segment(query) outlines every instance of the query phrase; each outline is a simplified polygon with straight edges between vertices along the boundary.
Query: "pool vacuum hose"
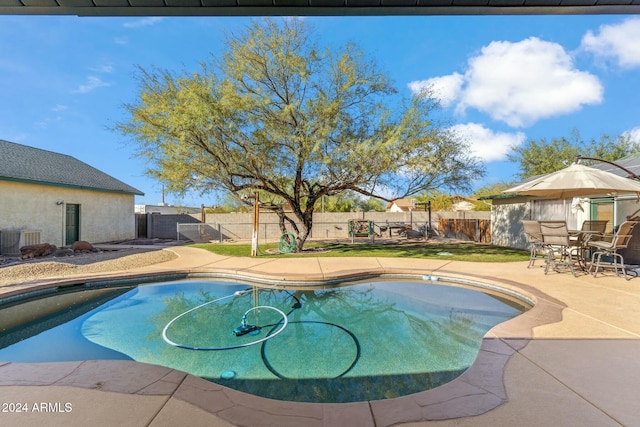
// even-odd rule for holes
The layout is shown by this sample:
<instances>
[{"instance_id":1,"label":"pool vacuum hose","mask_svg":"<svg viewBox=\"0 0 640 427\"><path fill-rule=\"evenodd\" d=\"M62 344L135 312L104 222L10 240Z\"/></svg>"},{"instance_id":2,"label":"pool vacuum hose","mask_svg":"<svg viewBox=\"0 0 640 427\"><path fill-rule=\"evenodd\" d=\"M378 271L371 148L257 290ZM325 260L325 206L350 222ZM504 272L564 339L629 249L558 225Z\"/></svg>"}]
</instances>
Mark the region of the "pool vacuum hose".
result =
<instances>
[{"instance_id":1,"label":"pool vacuum hose","mask_svg":"<svg viewBox=\"0 0 640 427\"><path fill-rule=\"evenodd\" d=\"M172 346L191 350L204 351L218 351L235 349L250 346L261 343L273 338L281 333L289 324L287 314L276 308L271 306L259 306L253 307L246 311L242 317L241 325L233 330L234 334L239 337L261 329L261 327L256 325L247 325L246 320L247 314L254 310L262 309L266 309L274 311L282 317L282 320L275 325L280 325L280 329L260 339L251 342L235 345L219 347L204 347L189 345L172 341L168 336L168 331L175 322L184 316L205 306L227 298L238 297L249 291L238 291L231 295L226 296L209 301L192 308L178 315L166 324L162 332L162 337L165 342Z\"/></svg>"}]
</instances>

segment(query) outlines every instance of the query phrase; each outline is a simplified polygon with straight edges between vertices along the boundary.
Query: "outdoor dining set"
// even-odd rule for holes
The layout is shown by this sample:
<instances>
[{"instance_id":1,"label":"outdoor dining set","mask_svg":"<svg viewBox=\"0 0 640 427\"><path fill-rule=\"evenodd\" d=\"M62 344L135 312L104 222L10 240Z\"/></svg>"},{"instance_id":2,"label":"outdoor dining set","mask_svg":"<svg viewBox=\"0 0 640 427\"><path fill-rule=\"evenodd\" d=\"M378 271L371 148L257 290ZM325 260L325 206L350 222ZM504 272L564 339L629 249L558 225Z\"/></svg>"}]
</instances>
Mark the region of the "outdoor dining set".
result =
<instances>
[{"instance_id":1,"label":"outdoor dining set","mask_svg":"<svg viewBox=\"0 0 640 427\"><path fill-rule=\"evenodd\" d=\"M613 228L613 233L606 233L611 229L605 220L584 220L579 230L569 230L566 221L541 221L523 220L524 232L531 249L529 268L533 265L538 258L545 262L545 274L552 270L570 270L575 276L577 268L595 276L603 269L611 269L617 274L629 279L623 256L624 250L630 245L633 230L637 223L635 213L624 222ZM572 200L572 207L575 201L577 210L582 209L582 198L607 197L615 200L619 195L635 195L640 203L640 176L616 163L605 160L578 156L576 162L563 169L526 180L515 186L502 191L502 193L523 197L547 200ZM600 161L614 167L620 175L581 164L582 160ZM627 252L632 252L637 246L634 241Z\"/></svg>"},{"instance_id":2,"label":"outdoor dining set","mask_svg":"<svg viewBox=\"0 0 640 427\"><path fill-rule=\"evenodd\" d=\"M621 224L614 233L606 233L607 227L607 220L585 220L579 230L569 230L566 221L547 221L523 220L524 232L530 247L530 259L528 267L534 266L536 260L542 260L545 264L545 275L552 269L556 271L570 271L575 277L577 269L583 271L596 277L599 271L606 269L612 269L615 273L629 279L625 266L623 255L619 251L627 247L631 239L633 230L637 222L633 221L626 221Z\"/></svg>"}]
</instances>

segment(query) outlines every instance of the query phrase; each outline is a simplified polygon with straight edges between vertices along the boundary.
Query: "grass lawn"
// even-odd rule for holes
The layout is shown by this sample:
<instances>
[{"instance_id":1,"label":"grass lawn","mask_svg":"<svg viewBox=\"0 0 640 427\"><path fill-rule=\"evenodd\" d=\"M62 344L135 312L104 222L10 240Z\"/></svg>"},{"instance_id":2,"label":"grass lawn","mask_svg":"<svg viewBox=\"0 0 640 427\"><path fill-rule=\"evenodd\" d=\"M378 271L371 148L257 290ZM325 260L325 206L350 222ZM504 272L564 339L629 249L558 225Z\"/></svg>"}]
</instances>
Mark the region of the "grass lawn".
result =
<instances>
[{"instance_id":1,"label":"grass lawn","mask_svg":"<svg viewBox=\"0 0 640 427\"><path fill-rule=\"evenodd\" d=\"M304 257L308 256L327 257L392 257L441 259L465 261L486 262L502 262L525 261L529 259L529 252L521 250L476 243L406 242L395 243L342 243L306 242L304 253L277 254L278 243L259 245L259 257ZM194 244L189 246L205 249L220 255L235 256L249 256L251 252L251 244L225 244L212 243L208 244Z\"/></svg>"}]
</instances>

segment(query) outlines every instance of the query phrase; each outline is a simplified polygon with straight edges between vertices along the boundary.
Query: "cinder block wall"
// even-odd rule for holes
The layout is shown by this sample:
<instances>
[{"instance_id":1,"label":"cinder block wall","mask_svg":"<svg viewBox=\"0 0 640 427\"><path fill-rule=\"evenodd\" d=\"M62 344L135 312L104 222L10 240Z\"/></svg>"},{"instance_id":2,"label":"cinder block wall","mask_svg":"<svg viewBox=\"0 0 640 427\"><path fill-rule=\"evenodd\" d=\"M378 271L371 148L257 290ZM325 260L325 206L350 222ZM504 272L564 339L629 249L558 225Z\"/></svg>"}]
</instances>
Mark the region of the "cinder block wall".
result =
<instances>
[{"instance_id":1,"label":"cinder block wall","mask_svg":"<svg viewBox=\"0 0 640 427\"><path fill-rule=\"evenodd\" d=\"M348 238L348 224L349 220L357 219L372 220L374 224L374 231L380 234L388 236L389 231L381 232L380 227L385 226L389 223L402 224L411 224L415 231L428 222L428 212L421 211L411 212L374 212L314 213L312 233L309 238L316 239L337 239ZM253 213L227 213L225 214L206 214L205 222L212 233L219 239L221 234L223 240L246 240L251 238L253 218ZM200 223L201 218L200 214L182 215L146 215L149 219L147 226L147 238L177 238L177 223ZM270 211L261 211L259 219L259 239L266 241L279 241L281 234L277 215ZM439 218L476 219L490 219L490 212L452 212L440 211L431 213L431 230L437 230Z\"/></svg>"}]
</instances>

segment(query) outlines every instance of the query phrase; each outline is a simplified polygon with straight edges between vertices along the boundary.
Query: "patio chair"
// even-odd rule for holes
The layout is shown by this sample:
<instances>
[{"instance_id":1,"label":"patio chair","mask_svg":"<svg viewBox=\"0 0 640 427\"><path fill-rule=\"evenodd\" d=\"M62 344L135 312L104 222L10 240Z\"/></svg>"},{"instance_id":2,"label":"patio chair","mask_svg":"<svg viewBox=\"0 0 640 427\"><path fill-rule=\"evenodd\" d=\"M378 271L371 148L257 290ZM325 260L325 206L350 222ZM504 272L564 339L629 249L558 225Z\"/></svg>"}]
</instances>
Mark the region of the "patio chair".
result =
<instances>
[{"instance_id":1,"label":"patio chair","mask_svg":"<svg viewBox=\"0 0 640 427\"><path fill-rule=\"evenodd\" d=\"M589 248L588 243L592 241L598 241L603 239L605 235L608 220L584 220L580 230L574 232L570 231L571 241L571 245L576 248L579 263L584 270L587 270L586 264L589 259L590 261Z\"/></svg>"},{"instance_id":2,"label":"patio chair","mask_svg":"<svg viewBox=\"0 0 640 427\"><path fill-rule=\"evenodd\" d=\"M576 275L574 265L576 261L571 253L576 249L571 245L569 232L567 226L566 221L539 221L540 229L545 247L548 251L548 255L546 259L545 273L546 275L551 267L556 271L563 269L569 269L575 277Z\"/></svg>"},{"instance_id":3,"label":"patio chair","mask_svg":"<svg viewBox=\"0 0 640 427\"><path fill-rule=\"evenodd\" d=\"M629 278L626 273L623 256L616 251L627 248L631 239L633 230L635 226L638 222L632 221L626 221L621 224L611 240L605 239L597 241L592 241L587 244L596 251L592 254L591 263L589 267L589 273L593 272L595 278L600 268L612 268L617 276L620 270L622 275L627 281ZM611 263L602 264L602 256L613 258Z\"/></svg>"},{"instance_id":4,"label":"patio chair","mask_svg":"<svg viewBox=\"0 0 640 427\"><path fill-rule=\"evenodd\" d=\"M527 268L532 267L537 259L546 259L548 254L543 241L539 222L534 220L522 220L525 236L530 247L530 260Z\"/></svg>"},{"instance_id":5,"label":"patio chair","mask_svg":"<svg viewBox=\"0 0 640 427\"><path fill-rule=\"evenodd\" d=\"M590 241L601 240L605 233L608 222L608 220L584 220L580 231L590 236Z\"/></svg>"}]
</instances>

